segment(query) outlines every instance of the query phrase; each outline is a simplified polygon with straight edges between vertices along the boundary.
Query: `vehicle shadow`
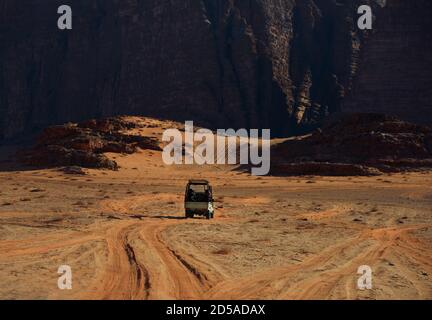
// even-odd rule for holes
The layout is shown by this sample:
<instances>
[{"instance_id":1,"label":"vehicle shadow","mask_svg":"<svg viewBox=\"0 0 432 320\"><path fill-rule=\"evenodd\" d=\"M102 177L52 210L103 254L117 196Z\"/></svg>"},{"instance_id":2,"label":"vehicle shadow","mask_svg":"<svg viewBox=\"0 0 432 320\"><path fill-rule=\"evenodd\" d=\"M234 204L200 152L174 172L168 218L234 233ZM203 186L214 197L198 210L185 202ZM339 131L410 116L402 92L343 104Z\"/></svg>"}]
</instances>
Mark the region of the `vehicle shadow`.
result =
<instances>
[{"instance_id":1,"label":"vehicle shadow","mask_svg":"<svg viewBox=\"0 0 432 320\"><path fill-rule=\"evenodd\" d=\"M184 220L188 219L191 220L195 220L206 219L205 217L201 217L187 218L184 216L173 216L160 215L156 216L152 216L149 218L157 219L161 219L178 220Z\"/></svg>"},{"instance_id":2,"label":"vehicle shadow","mask_svg":"<svg viewBox=\"0 0 432 320\"><path fill-rule=\"evenodd\" d=\"M159 215L157 216L153 216L150 218L157 219L164 219L179 220L183 220L187 218L183 216L169 216L163 215Z\"/></svg>"}]
</instances>

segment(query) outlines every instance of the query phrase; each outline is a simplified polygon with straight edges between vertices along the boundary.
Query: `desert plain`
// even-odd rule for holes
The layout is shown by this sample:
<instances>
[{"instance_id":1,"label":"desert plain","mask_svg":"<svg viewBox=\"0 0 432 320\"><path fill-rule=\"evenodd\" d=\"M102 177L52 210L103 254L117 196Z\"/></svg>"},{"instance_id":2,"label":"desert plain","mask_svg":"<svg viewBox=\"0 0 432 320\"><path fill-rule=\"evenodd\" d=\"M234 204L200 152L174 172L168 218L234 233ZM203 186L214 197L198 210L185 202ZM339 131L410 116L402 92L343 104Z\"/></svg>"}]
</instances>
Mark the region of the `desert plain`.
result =
<instances>
[{"instance_id":1,"label":"desert plain","mask_svg":"<svg viewBox=\"0 0 432 320\"><path fill-rule=\"evenodd\" d=\"M367 177L329 177L323 176L257 177L231 166L209 165L205 166L189 165L170 166L163 164L160 151L142 150L133 154L107 154L121 166L118 171L87 169L85 175L65 173L57 168L33 168L22 165L14 160L14 146L2 146L0 152L0 299L432 299L432 171L410 172ZM213 221L203 218L185 219L183 205L185 184L192 178L209 180L214 190L216 212ZM372 267L372 290L359 290L357 269L363 265ZM72 290L58 289L58 267L67 264L72 270ZM156 121L152 126L134 133L160 138L164 124Z\"/></svg>"}]
</instances>

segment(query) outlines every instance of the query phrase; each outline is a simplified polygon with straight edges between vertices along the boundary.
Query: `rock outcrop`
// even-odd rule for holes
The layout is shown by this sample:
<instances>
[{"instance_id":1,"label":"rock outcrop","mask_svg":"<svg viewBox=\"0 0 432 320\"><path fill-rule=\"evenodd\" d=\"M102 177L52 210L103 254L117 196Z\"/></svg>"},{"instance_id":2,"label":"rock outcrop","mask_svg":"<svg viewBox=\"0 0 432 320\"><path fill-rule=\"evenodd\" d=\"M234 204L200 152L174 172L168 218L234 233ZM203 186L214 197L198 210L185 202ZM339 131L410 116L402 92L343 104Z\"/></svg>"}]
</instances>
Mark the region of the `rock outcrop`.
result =
<instances>
[{"instance_id":1,"label":"rock outcrop","mask_svg":"<svg viewBox=\"0 0 432 320\"><path fill-rule=\"evenodd\" d=\"M272 153L272 174L293 175L315 174L322 175L374 175L386 172L398 172L406 170L428 169L432 168L432 127L413 124L401 121L393 117L379 114L352 114L336 116L328 120L323 127L312 134L299 138L294 138L275 146Z\"/></svg>"},{"instance_id":2,"label":"rock outcrop","mask_svg":"<svg viewBox=\"0 0 432 320\"><path fill-rule=\"evenodd\" d=\"M77 124L71 124L59 125L46 128L40 135L37 140L35 147L21 154L20 158L29 165L38 166L76 166L88 168L101 168L113 170L117 170L118 166L116 162L108 158L104 153L117 153L132 154L139 149L160 150L159 141L153 138L127 134L123 132L136 127L135 123L126 121L120 118L108 118L110 119L92 120Z\"/></svg>"},{"instance_id":3,"label":"rock outcrop","mask_svg":"<svg viewBox=\"0 0 432 320\"><path fill-rule=\"evenodd\" d=\"M70 121L74 122L120 114L143 115L176 120L194 120L202 126L216 128L237 127L272 128L275 136L297 133L314 127L327 114L340 110L342 100L349 88L356 70L364 33L356 29L357 5L376 2L371 0L334 1L330 0L192 0L188 1L154 0L139 1L131 0L91 0L73 1L73 30L61 31L57 29L57 9L61 2L57 0L33 1L0 0L0 134L0 139L13 137L22 132Z\"/></svg>"}]
</instances>

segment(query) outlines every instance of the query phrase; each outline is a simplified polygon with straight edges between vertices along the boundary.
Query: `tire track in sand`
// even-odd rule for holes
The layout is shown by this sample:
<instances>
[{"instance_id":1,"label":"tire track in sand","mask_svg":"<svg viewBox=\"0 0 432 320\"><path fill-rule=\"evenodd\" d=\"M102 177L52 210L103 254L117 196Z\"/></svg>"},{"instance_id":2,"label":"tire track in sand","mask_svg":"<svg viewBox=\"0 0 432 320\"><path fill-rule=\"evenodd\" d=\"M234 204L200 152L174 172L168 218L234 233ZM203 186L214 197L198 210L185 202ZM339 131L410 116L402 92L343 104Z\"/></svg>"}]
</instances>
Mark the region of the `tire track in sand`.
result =
<instances>
[{"instance_id":1,"label":"tire track in sand","mask_svg":"<svg viewBox=\"0 0 432 320\"><path fill-rule=\"evenodd\" d=\"M257 299L261 297L276 299L315 299L330 298L337 289L343 291L338 294L338 298L354 299L358 293L354 280L358 266L365 264L374 265L388 253L401 252L401 248L404 254L411 259L420 260L411 251L404 248L404 243L409 242L409 233L425 227L424 225L399 228L393 227L369 230L365 230L351 240L330 247L299 264L278 268L271 268L260 273L220 283L208 292L208 297L212 299ZM424 293L425 289L421 282L417 281L413 285L418 292ZM374 243L363 248L359 247L360 244L372 239ZM348 250L360 250L360 252L347 252Z\"/></svg>"},{"instance_id":2,"label":"tire track in sand","mask_svg":"<svg viewBox=\"0 0 432 320\"><path fill-rule=\"evenodd\" d=\"M106 240L108 253L107 262L99 266L100 271L93 282L85 292L79 293L76 298L93 299L201 299L206 291L210 288L217 277L216 273L209 275L204 274L199 266L204 265L198 260L190 263L191 257L186 258L182 253L173 250L166 244L161 235L166 228L172 225L182 223L183 220L152 218L144 218L138 222L131 220L123 220L115 222L114 226L106 231Z\"/></svg>"},{"instance_id":3,"label":"tire track in sand","mask_svg":"<svg viewBox=\"0 0 432 320\"><path fill-rule=\"evenodd\" d=\"M100 271L88 291L78 295L78 298L95 299L250 299L259 298L282 299L316 299L334 297L357 298L358 292L352 279L356 274L356 268L363 264L373 265L390 255L394 257L395 253L403 253L408 259L417 261L423 265L427 258L406 247L411 245L419 248L419 243L414 243L409 233L425 227L425 225L359 230L359 233L350 240L333 245L298 264L266 269L238 278L230 278L218 271L218 267L198 252L182 252L171 249L162 232L171 226L187 223L188 220L172 217L161 218L155 217L145 217L138 220L126 215L124 219L113 221L102 237L105 238L108 253L107 262L99 266ZM414 281L413 286L423 296L428 295L427 288ZM122 200L117 206L123 206L128 201ZM130 212L126 206L124 213Z\"/></svg>"},{"instance_id":4,"label":"tire track in sand","mask_svg":"<svg viewBox=\"0 0 432 320\"><path fill-rule=\"evenodd\" d=\"M113 227L109 228L105 233L105 239L108 253L107 262L97 267L100 272L96 274L95 280L91 286L86 290L78 294L78 298L89 299L144 299L146 296L146 269L137 262L135 250L130 243L129 233L137 227L137 223L130 221L120 221L115 223Z\"/></svg>"}]
</instances>

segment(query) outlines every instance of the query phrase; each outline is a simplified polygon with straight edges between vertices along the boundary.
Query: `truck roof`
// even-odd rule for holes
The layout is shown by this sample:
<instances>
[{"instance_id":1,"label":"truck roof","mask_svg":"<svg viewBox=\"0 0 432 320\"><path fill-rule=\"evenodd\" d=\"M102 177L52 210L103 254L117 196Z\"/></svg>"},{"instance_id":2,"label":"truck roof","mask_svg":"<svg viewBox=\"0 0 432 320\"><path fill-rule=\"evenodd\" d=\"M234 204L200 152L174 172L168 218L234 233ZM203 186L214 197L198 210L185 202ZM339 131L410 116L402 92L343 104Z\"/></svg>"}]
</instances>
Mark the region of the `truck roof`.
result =
<instances>
[{"instance_id":1,"label":"truck roof","mask_svg":"<svg viewBox=\"0 0 432 320\"><path fill-rule=\"evenodd\" d=\"M207 185L210 183L206 180L198 180L192 179L187 183L195 185Z\"/></svg>"}]
</instances>

